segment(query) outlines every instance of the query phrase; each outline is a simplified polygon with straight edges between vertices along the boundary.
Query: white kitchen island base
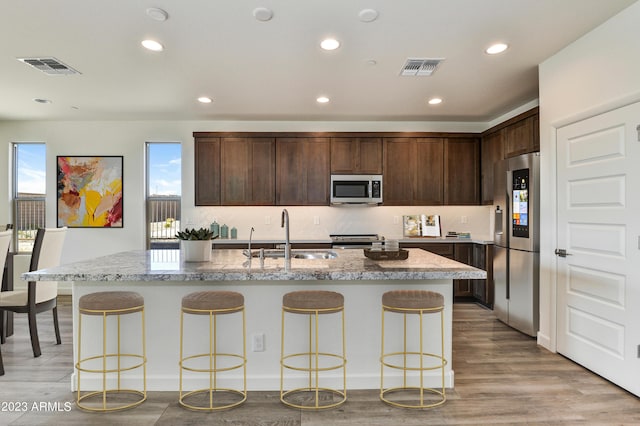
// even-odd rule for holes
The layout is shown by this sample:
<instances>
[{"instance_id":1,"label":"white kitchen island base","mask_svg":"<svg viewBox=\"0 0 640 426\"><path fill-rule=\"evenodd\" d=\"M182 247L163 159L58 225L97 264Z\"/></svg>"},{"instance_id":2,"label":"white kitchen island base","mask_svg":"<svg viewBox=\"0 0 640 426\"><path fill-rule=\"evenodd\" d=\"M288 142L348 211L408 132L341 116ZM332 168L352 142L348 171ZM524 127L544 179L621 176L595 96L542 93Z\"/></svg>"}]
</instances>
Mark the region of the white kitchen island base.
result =
<instances>
[{"instance_id":1,"label":"white kitchen island base","mask_svg":"<svg viewBox=\"0 0 640 426\"><path fill-rule=\"evenodd\" d=\"M240 250L214 250L211 262L185 263L177 250L132 251L23 274L22 278L32 281L71 281L73 290L74 358L77 357L77 309L79 298L85 294L104 291L136 291L144 297L146 317L147 389L154 391L174 391L179 389L179 334L181 299L191 292L207 290L230 290L244 294L247 326L247 384L249 390L276 390L280 388L280 350L282 297L285 293L301 290L329 290L343 293L345 300L346 358L347 389L375 389L380 387L381 315L381 298L385 291L404 289L420 289L440 292L444 297L445 357L448 361L445 372L445 385L450 388L455 384L451 360L453 279L486 279L485 271L418 249L410 249L407 260L370 260L359 250L336 250L337 257L329 259L291 259L289 266L281 259L252 260L250 264ZM287 320L287 351L308 352L309 321L301 314ZM185 338L185 349L191 353L208 352L208 322L200 318L188 318L188 334ZM340 353L339 315L321 315L320 346L330 353ZM227 327L224 321L238 321L231 314L217 317L220 346L219 351L237 353L242 347L236 322ZM102 348L102 325L99 317L93 324L83 319L82 357ZM386 317L385 349L400 352L403 333L402 315L394 314ZM440 316L426 315L424 319L425 352L440 353ZM127 334L128 321L125 315L122 325L122 352L138 352L143 342ZM409 351L416 350L418 343L418 315L408 315ZM321 375L328 387L341 388L341 370L330 370ZM425 372L425 384L430 387L441 386L440 368ZM102 388L101 375L91 379L83 373L83 388ZM305 386L307 376L302 373L284 385L286 389ZM109 332L110 351L116 352L115 318L108 318L111 322ZM220 385L240 377L242 369L219 375ZM208 386L207 380L184 377L189 389ZM385 385L396 386L389 378L400 377L401 371L385 370ZM73 375L71 387L77 386ZM227 386L237 387L237 380ZM227 351L223 345L233 345Z\"/></svg>"},{"instance_id":2,"label":"white kitchen island base","mask_svg":"<svg viewBox=\"0 0 640 426\"><path fill-rule=\"evenodd\" d=\"M169 282L125 282L119 283L73 282L74 336L77 336L77 302L82 295L95 292L125 290L139 292L145 299L147 362L147 388L152 391L178 390L179 333L181 298L190 292L208 290L228 290L244 294L247 326L247 386L249 390L278 390L280 385L280 345L282 296L287 292L299 290L330 290L342 293L345 298L345 315L348 389L374 389L380 387L381 297L385 291L401 289L423 289L439 292L445 296L445 357L449 361L446 367L446 387L453 388L454 378L451 366L452 279L422 281L305 281ZM202 352L202 345L208 342L208 321L203 318L187 318L189 331L185 341L185 350ZM308 323L306 316L296 315L288 320L287 344L300 344L302 351L307 343ZM339 316L321 316L321 345L329 345L327 351L339 349L337 335ZM230 344L236 351L241 340L237 326L224 327L224 322L239 320L220 316L218 325L220 345ZM401 345L402 330L401 315L387 316L387 348L393 344ZM439 352L439 317L426 318L426 341L430 352ZM93 325L84 319L83 354L101 347L101 333L86 333L86 327L101 327L97 322ZM123 336L122 350L136 350L141 343L138 338L131 340L126 331L128 318L123 317ZM83 389L101 388L101 377L83 374ZM440 386L440 370L435 370L425 375L427 386ZM331 378L329 384L340 387L341 370L323 373L320 378ZM220 375L221 384L225 385L225 378L233 378L235 385L241 380L241 369L234 372ZM252 339L264 336L264 352L253 351ZM208 386L206 380L200 379L187 384L185 388ZM193 336L198 333L204 337L198 342L194 341ZM74 339L74 364L77 352L77 339ZM75 391L77 377L73 374L72 386ZM409 336L418 336L414 330L410 330ZM417 315L408 318L417 323ZM387 371L385 376L393 377L394 373ZM289 381L285 385L296 386L295 382Z\"/></svg>"}]
</instances>

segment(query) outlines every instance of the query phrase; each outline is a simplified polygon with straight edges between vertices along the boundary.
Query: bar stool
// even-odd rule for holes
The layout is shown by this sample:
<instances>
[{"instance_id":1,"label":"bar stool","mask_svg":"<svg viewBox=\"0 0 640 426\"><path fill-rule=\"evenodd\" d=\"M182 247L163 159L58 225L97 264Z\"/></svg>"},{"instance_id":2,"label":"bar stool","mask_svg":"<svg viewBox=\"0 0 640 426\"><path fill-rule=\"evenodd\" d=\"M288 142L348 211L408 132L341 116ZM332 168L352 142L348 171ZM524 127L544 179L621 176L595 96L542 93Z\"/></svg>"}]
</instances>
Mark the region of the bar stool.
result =
<instances>
[{"instance_id":1,"label":"bar stool","mask_svg":"<svg viewBox=\"0 0 640 426\"><path fill-rule=\"evenodd\" d=\"M346 401L346 364L345 341L344 298L342 294L330 291L296 291L283 295L281 342L281 369L280 398L283 403L288 406L301 409L314 410L337 407ZM308 352L285 354L285 313L309 315L308 332ZM319 342L319 315L332 314L341 313L341 338L342 354L321 352ZM306 372L308 375L306 387L284 390L284 377L285 369ZM338 369L342 369L342 390L328 387L319 387L319 373ZM312 397L313 405L306 405L300 400L300 396ZM333 398L321 398L321 392L330 394ZM306 365L294 365L295 359L302 363L307 360Z\"/></svg>"},{"instance_id":2,"label":"bar stool","mask_svg":"<svg viewBox=\"0 0 640 426\"><path fill-rule=\"evenodd\" d=\"M139 405L147 399L146 385L146 357L145 334L144 299L139 293L127 291L110 291L87 294L79 298L77 362L75 366L77 370L77 395L76 404L81 408L88 411L107 412L131 408ZM84 315L102 316L102 354L82 358L82 321ZM141 313L141 354L122 353L121 336L121 316L137 313ZM81 372L98 374L102 374L102 389L98 391L92 391L82 394L81 387ZM123 372L134 370L142 367L142 390L124 388L122 384L123 378ZM117 332L116 353L110 353L107 347L107 325L109 316L117 316ZM109 373L116 373L116 388L108 388L107 381L113 383L113 379ZM86 405L89 401L100 396L100 401L95 405ZM100 367L91 367L92 361L101 360ZM115 365L109 365L108 361L115 359ZM130 402L132 394L135 399ZM130 378L131 382L138 379Z\"/></svg>"},{"instance_id":3,"label":"bar stool","mask_svg":"<svg viewBox=\"0 0 640 426\"><path fill-rule=\"evenodd\" d=\"M381 378L380 399L389 405L406 408L431 408L441 405L446 401L445 382L445 368L447 361L444 356L444 298L440 293L423 290L395 290L384 293L382 297L382 315ZM403 314L403 351L385 353L385 316L387 312ZM426 352L425 348L423 324L423 316L434 313L440 313L440 355ZM419 319L419 336L415 336L412 340L418 339L418 350L408 350L407 343L407 315L417 315ZM384 388L385 367L402 371L402 386ZM425 388L424 383L424 373L427 371L441 369L441 389L433 388ZM408 372L417 372L419 376L419 386L410 386L408 382ZM418 394L417 398L401 402L399 398L392 400L388 397L393 393L402 394L401 398L408 398L407 395ZM425 393L432 394L433 398L425 398ZM425 364L427 360L432 361Z\"/></svg>"},{"instance_id":4,"label":"bar stool","mask_svg":"<svg viewBox=\"0 0 640 426\"><path fill-rule=\"evenodd\" d=\"M200 291L183 296L180 323L180 377L179 404L186 408L201 411L215 411L235 407L245 402L247 398L246 373L246 332L244 302L244 297L240 293L228 291ZM185 314L208 316L209 328L209 337L208 352L184 356L184 326ZM242 354L218 352L218 316L235 313L242 313ZM199 373L208 373L208 387L185 392L183 388L183 374L184 370ZM242 390L218 386L218 373L239 369L243 368L243 381ZM206 393L206 400L197 399ZM217 397L214 401L214 393Z\"/></svg>"}]
</instances>

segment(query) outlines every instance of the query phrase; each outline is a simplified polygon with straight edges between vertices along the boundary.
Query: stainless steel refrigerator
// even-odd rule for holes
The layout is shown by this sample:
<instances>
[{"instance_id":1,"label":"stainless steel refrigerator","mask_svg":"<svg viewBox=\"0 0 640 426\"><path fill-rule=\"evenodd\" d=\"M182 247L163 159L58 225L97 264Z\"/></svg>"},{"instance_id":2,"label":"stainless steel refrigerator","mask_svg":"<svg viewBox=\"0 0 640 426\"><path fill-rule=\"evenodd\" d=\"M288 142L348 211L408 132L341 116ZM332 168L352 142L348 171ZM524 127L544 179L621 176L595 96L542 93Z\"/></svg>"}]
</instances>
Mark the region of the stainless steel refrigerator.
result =
<instances>
[{"instance_id":1,"label":"stainless steel refrigerator","mask_svg":"<svg viewBox=\"0 0 640 426\"><path fill-rule=\"evenodd\" d=\"M494 311L499 319L514 328L530 336L536 336L539 328L539 185L539 153L530 153L497 162L494 168L494 212L495 216L494 247Z\"/></svg>"}]
</instances>

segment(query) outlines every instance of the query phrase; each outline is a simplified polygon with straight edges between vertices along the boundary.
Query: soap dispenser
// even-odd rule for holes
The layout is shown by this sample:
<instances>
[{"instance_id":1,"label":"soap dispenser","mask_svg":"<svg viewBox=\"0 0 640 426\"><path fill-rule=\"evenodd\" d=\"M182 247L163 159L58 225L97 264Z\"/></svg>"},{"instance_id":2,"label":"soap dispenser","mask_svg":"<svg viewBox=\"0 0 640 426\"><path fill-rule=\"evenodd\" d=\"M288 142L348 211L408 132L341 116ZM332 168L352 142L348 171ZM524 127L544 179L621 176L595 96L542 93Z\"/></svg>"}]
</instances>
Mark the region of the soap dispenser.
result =
<instances>
[{"instance_id":1,"label":"soap dispenser","mask_svg":"<svg viewBox=\"0 0 640 426\"><path fill-rule=\"evenodd\" d=\"M219 236L220 231L220 227L218 223L214 220L214 221L210 226L210 230L213 234L214 237Z\"/></svg>"}]
</instances>

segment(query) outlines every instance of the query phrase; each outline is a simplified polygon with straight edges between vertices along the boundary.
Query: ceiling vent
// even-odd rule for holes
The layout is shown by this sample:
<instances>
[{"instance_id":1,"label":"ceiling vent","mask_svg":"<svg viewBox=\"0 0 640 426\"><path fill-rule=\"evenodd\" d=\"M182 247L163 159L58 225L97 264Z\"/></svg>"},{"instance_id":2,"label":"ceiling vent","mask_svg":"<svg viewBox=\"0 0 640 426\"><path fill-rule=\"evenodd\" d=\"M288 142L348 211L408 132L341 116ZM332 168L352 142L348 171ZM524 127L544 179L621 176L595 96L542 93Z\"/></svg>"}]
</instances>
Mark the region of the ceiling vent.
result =
<instances>
[{"instance_id":1,"label":"ceiling vent","mask_svg":"<svg viewBox=\"0 0 640 426\"><path fill-rule=\"evenodd\" d=\"M66 75L81 74L80 72L72 68L53 57L44 57L42 58L17 58L18 60L39 70L43 72L48 75Z\"/></svg>"},{"instance_id":2,"label":"ceiling vent","mask_svg":"<svg viewBox=\"0 0 640 426\"><path fill-rule=\"evenodd\" d=\"M406 62L401 70L400 75L403 76L429 76L433 74L444 59L445 58L409 58Z\"/></svg>"}]
</instances>

